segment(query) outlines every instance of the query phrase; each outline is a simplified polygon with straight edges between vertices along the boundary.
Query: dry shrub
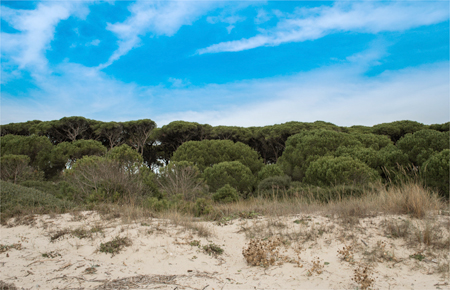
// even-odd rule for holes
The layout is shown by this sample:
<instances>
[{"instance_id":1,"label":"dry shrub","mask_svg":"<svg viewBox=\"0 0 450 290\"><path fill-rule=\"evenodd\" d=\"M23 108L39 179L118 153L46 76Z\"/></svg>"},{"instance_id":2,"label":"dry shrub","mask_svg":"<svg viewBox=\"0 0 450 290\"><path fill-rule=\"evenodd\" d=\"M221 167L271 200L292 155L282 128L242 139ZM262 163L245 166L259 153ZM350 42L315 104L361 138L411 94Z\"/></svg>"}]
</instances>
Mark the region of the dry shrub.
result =
<instances>
[{"instance_id":1,"label":"dry shrub","mask_svg":"<svg viewBox=\"0 0 450 290\"><path fill-rule=\"evenodd\" d=\"M389 220L386 219L382 224L385 228L385 234L389 236L395 238L406 238L409 234L410 227L411 225L411 221L409 220L401 220L401 221L389 219Z\"/></svg>"},{"instance_id":2,"label":"dry shrub","mask_svg":"<svg viewBox=\"0 0 450 290\"><path fill-rule=\"evenodd\" d=\"M243 249L242 253L248 264L254 266L258 266L267 267L273 265L277 263L280 256L280 247L283 243L279 237L273 237L265 240L259 239L253 239L248 243L247 247Z\"/></svg>"},{"instance_id":3,"label":"dry shrub","mask_svg":"<svg viewBox=\"0 0 450 290\"><path fill-rule=\"evenodd\" d=\"M410 239L411 244L416 243L437 249L450 249L450 236L449 229L442 228L438 223L428 220L423 224L416 223L416 224L413 228L413 235L415 238Z\"/></svg>"},{"instance_id":4,"label":"dry shrub","mask_svg":"<svg viewBox=\"0 0 450 290\"><path fill-rule=\"evenodd\" d=\"M162 213L159 217L170 222L172 224L176 226L182 227L184 230L189 231L195 234L200 237L204 237L207 238L215 235L214 234L213 231L208 227L206 223L200 221L199 219L188 216L177 211L169 211Z\"/></svg>"},{"instance_id":5,"label":"dry shrub","mask_svg":"<svg viewBox=\"0 0 450 290\"><path fill-rule=\"evenodd\" d=\"M338 250L338 256L343 260L350 263L354 263L354 247L351 245L345 245L342 250Z\"/></svg>"},{"instance_id":6,"label":"dry shrub","mask_svg":"<svg viewBox=\"0 0 450 290\"><path fill-rule=\"evenodd\" d=\"M372 276L372 272L373 270L369 266L364 264L360 264L354 271L354 276L352 280L359 284L360 288L364 290L369 288L374 284L375 280Z\"/></svg>"},{"instance_id":7,"label":"dry shrub","mask_svg":"<svg viewBox=\"0 0 450 290\"><path fill-rule=\"evenodd\" d=\"M372 247L371 251L367 251L363 253L367 258L367 260L371 263L390 261L398 262L398 260L395 256L394 252L387 249L386 248L387 244L383 241L377 241L376 245Z\"/></svg>"},{"instance_id":8,"label":"dry shrub","mask_svg":"<svg viewBox=\"0 0 450 290\"><path fill-rule=\"evenodd\" d=\"M399 214L409 214L413 217L418 218L423 218L428 211L438 210L442 207L442 203L437 194L426 189L418 183L411 182L409 183L405 183L400 186L392 186L386 190L380 190L378 202L382 210L389 212Z\"/></svg>"},{"instance_id":9,"label":"dry shrub","mask_svg":"<svg viewBox=\"0 0 450 290\"><path fill-rule=\"evenodd\" d=\"M319 257L315 257L312 261L312 267L308 270L307 275L307 276L311 276L315 273L319 274L318 275L322 274L324 266L322 262L320 261Z\"/></svg>"},{"instance_id":10,"label":"dry shrub","mask_svg":"<svg viewBox=\"0 0 450 290\"><path fill-rule=\"evenodd\" d=\"M3 290L17 290L18 288L12 283L10 284L5 282L1 280L0 281L0 289Z\"/></svg>"}]
</instances>

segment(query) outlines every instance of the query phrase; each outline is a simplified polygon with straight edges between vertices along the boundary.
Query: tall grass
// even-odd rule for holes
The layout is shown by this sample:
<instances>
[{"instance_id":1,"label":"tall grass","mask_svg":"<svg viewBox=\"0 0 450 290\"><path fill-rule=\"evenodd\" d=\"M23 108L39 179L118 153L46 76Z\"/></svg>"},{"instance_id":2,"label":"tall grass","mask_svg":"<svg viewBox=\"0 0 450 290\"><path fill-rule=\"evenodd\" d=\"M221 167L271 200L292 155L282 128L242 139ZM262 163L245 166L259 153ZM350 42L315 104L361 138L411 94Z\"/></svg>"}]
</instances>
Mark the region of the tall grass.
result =
<instances>
[{"instance_id":1,"label":"tall grass","mask_svg":"<svg viewBox=\"0 0 450 290\"><path fill-rule=\"evenodd\" d=\"M419 183L413 180L409 180L398 184L390 185L377 184L357 190L355 195L347 188L339 187L324 189L312 188L300 191L294 194L285 190L271 196L266 194L228 204L210 203L211 209L200 217L206 220L221 220L225 218L235 218L239 217L250 218L260 215L269 216L282 216L315 212L339 217L345 219L379 215L380 213L393 214L407 214L414 218L424 218L429 212L443 209L446 205L435 192L425 188ZM9 190L10 184L2 183L1 195L3 200L2 211L8 215L2 214L2 223L5 218L21 214L55 211L55 213L67 211L67 202L62 203L52 196L51 202L47 202L49 195L43 195L38 198L35 192L28 193L31 189L16 186L15 191L23 191L23 194L10 195ZM140 203L134 200L127 203L116 204L106 203L99 204L88 208L96 210L102 214L111 218L120 218L127 223L144 218L177 216L194 217L199 214L195 211L195 202L190 202L182 207L172 207L156 212ZM25 200L22 196L29 196L34 202L27 202L27 207L22 207L19 203ZM46 204L45 211L33 210L33 206L41 207ZM324 191L328 191L327 198L324 198ZM6 202L14 196L14 202Z\"/></svg>"}]
</instances>

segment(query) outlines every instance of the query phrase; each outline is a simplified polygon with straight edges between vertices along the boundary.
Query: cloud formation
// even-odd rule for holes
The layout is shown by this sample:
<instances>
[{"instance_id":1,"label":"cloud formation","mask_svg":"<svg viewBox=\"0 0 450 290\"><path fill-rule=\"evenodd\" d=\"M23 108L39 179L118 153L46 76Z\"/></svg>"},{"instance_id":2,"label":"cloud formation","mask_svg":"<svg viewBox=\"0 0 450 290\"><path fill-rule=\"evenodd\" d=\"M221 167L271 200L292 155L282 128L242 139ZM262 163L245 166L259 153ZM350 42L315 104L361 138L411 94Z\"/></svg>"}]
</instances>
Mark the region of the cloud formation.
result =
<instances>
[{"instance_id":1,"label":"cloud formation","mask_svg":"<svg viewBox=\"0 0 450 290\"><path fill-rule=\"evenodd\" d=\"M1 17L13 28L19 31L19 33L9 33L1 32L2 48L2 59L5 55L8 66L18 66L19 69L27 69L39 72L45 71L47 67L47 60L44 55L45 51L49 49L49 44L53 39L56 25L62 20L68 19L71 15L75 15L81 18L85 17L89 12L85 5L85 2L79 2L72 1L68 2L39 2L35 10L25 10L13 9L3 6L1 8Z\"/></svg>"},{"instance_id":2,"label":"cloud formation","mask_svg":"<svg viewBox=\"0 0 450 290\"><path fill-rule=\"evenodd\" d=\"M172 36L179 30L181 26L191 24L208 10L216 6L215 2L205 1L146 1L142 0L130 5L129 10L132 14L124 22L112 24L108 22L107 29L115 33L118 38L118 48L111 56L106 63L100 65L99 70L107 67L134 48L140 46L141 38L150 33L157 36L161 35Z\"/></svg>"},{"instance_id":3,"label":"cloud formation","mask_svg":"<svg viewBox=\"0 0 450 290\"><path fill-rule=\"evenodd\" d=\"M407 2L337 2L331 7L325 6L313 8L305 8L297 9L292 15L276 13L280 19L276 27L265 30L260 34L250 38L218 43L197 51L198 54L225 52L234 52L252 49L263 46L275 46L285 43L318 39L332 33L350 31L365 33L378 33L384 31L401 31L423 25L429 25L444 21L449 18L448 3L442 2L416 2L412 4ZM257 22L262 17L257 17Z\"/></svg>"}]
</instances>

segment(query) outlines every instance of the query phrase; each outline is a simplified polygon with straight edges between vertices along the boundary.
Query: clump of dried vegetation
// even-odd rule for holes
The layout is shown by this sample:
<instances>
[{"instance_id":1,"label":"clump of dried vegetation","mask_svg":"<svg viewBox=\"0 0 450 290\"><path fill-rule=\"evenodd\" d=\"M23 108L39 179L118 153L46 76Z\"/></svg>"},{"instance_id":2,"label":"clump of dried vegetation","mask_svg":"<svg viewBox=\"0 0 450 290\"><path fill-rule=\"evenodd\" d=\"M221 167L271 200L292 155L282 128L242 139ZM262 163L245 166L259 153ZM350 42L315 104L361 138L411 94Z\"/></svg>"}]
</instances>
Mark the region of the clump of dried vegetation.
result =
<instances>
[{"instance_id":1,"label":"clump of dried vegetation","mask_svg":"<svg viewBox=\"0 0 450 290\"><path fill-rule=\"evenodd\" d=\"M368 289L374 285L375 280L373 277L373 269L369 266L364 264L360 264L355 270L354 268L354 275L352 279L354 281L360 286L362 290Z\"/></svg>"},{"instance_id":2,"label":"clump of dried vegetation","mask_svg":"<svg viewBox=\"0 0 450 290\"><path fill-rule=\"evenodd\" d=\"M283 243L279 237L273 237L268 239L253 239L248 243L247 247L243 249L242 253L244 257L249 265L256 266L267 267L279 263L280 251L280 247Z\"/></svg>"},{"instance_id":3,"label":"clump of dried vegetation","mask_svg":"<svg viewBox=\"0 0 450 290\"><path fill-rule=\"evenodd\" d=\"M98 250L100 252L107 253L111 253L112 255L113 256L119 253L125 247L131 246L132 245L132 241L127 237L121 237L117 236L112 240L110 241L105 243L101 243Z\"/></svg>"}]
</instances>

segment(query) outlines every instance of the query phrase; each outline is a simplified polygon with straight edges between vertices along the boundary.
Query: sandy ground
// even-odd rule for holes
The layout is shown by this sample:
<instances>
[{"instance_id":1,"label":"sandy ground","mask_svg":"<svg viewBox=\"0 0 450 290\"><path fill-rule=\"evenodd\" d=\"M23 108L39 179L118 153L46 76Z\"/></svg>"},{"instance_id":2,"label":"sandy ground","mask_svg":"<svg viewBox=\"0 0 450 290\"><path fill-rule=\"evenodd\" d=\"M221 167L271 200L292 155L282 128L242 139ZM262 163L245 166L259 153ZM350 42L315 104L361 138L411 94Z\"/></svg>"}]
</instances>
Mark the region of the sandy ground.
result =
<instances>
[{"instance_id":1,"label":"sandy ground","mask_svg":"<svg viewBox=\"0 0 450 290\"><path fill-rule=\"evenodd\" d=\"M175 224L169 220L151 218L128 224L118 219L107 219L94 212L85 212L76 215L36 216L28 221L28 225L18 225L12 219L8 226L1 226L0 279L5 289L15 289L4 285L14 285L18 289L229 289L362 289L358 277L370 283L371 289L450 289L448 277L449 250L414 243L413 235L408 238L395 238L386 232L386 222L399 226L407 222L420 228L422 221L412 220L405 216L381 216L362 219L355 223L346 224L330 217L318 215L301 215L273 218L235 219L221 223L213 222L187 222L182 220ZM243 253L252 238L262 238L264 242L273 242L273 252L267 251L264 257L273 259L273 266L249 266ZM115 237L128 238L131 244L115 255L98 251L101 246ZM437 216L434 220L434 225L441 225L440 231L450 224L449 216ZM224 250L222 254L206 252L202 246L215 245ZM77 237L76 229L90 233L88 237ZM368 265L368 275L363 275L364 265ZM209 237L202 237L198 234L210 233ZM410 255L424 258L419 261ZM354 275L357 268L361 275ZM257 250L257 244L250 252Z\"/></svg>"}]
</instances>

